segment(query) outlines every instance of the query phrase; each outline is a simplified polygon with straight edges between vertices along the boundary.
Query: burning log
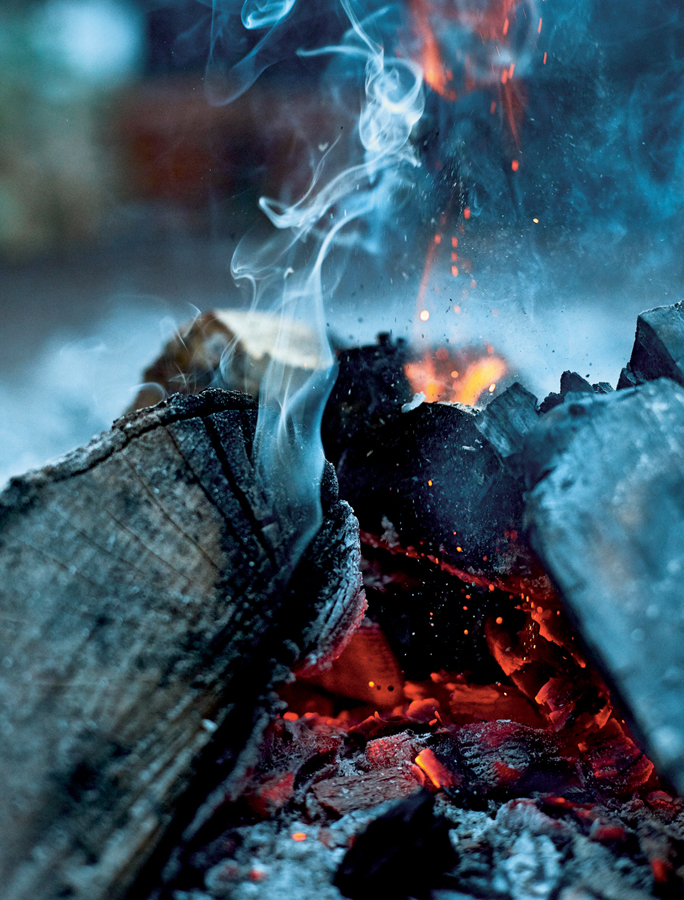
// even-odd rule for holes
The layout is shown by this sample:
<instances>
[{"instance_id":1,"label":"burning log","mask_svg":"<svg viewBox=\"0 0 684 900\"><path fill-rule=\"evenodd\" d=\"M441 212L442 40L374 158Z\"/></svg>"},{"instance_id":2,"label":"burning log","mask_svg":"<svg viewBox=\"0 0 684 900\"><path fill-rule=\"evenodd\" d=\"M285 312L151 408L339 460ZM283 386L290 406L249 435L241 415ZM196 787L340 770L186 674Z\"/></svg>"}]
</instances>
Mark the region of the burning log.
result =
<instances>
[{"instance_id":1,"label":"burning log","mask_svg":"<svg viewBox=\"0 0 684 900\"><path fill-rule=\"evenodd\" d=\"M338 649L364 610L360 586L357 524L348 506L337 499L335 477L328 467L323 486L323 524L296 569L271 516L268 493L258 485L249 458L256 417L255 403L242 395L209 390L196 398L174 397L160 406L119 419L111 430L55 464L13 481L0 498L0 581L2 593L0 755L2 786L0 875L6 900L40 900L68 896L92 900L123 897L171 824L181 829L211 788L223 779L223 794L236 792L263 730L278 702L271 689L288 677L291 665L305 656L309 666Z\"/></svg>"},{"instance_id":2,"label":"burning log","mask_svg":"<svg viewBox=\"0 0 684 900\"><path fill-rule=\"evenodd\" d=\"M684 789L684 659L682 639L681 581L684 568L684 390L667 378L602 396L569 395L564 404L551 411L528 436L525 454L529 492L526 513L531 541L571 611L581 621L581 633L603 667L655 759L680 790Z\"/></svg>"}]
</instances>

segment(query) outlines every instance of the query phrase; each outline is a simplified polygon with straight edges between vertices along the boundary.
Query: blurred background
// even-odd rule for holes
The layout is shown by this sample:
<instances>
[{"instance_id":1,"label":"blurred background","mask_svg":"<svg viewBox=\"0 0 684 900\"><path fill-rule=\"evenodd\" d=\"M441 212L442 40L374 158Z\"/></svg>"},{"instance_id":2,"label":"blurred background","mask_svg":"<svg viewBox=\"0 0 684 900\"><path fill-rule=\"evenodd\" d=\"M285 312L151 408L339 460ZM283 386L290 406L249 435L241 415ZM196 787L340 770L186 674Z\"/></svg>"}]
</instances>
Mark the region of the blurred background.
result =
<instances>
[{"instance_id":1,"label":"blurred background","mask_svg":"<svg viewBox=\"0 0 684 900\"><path fill-rule=\"evenodd\" d=\"M204 77L210 38L211 10L195 0L164 3L132 0L4 0L0 12L0 482L73 447L109 425L133 400L143 370L178 326L201 310L239 302L228 271L235 243L259 215L256 203L261 192L278 192L283 171L292 169L301 123L283 112L275 94L297 92L297 115L307 119L316 97L302 88L297 66L281 67L276 78L230 105L212 105L205 96Z\"/></svg>"},{"instance_id":2,"label":"blurred background","mask_svg":"<svg viewBox=\"0 0 684 900\"><path fill-rule=\"evenodd\" d=\"M338 42L348 25L338 4L299 0L276 28L247 31L240 24L240 4L216 3L226 16L212 15L211 0L4 0L0 9L0 482L71 448L110 424L134 398L143 371L180 324L209 308L242 304L229 272L233 250L244 234L266 222L256 203L262 194L293 202L305 191L317 163L343 127L354 124L363 95L363 65L346 59L297 55L296 49ZM680 299L683 277L684 137L684 14L678 0L628 0L618 7L592 0L404 0L375 22L388 48L421 64L426 80L426 110L412 138L417 157L403 202L389 208L373 254L355 248L328 311L330 328L340 343L372 340L379 329L434 347L441 343L496 350L537 394L556 389L563 368L613 383L629 355L638 311ZM228 103L215 83L236 72L252 86ZM207 60L214 67L211 97L206 95Z\"/></svg>"}]
</instances>

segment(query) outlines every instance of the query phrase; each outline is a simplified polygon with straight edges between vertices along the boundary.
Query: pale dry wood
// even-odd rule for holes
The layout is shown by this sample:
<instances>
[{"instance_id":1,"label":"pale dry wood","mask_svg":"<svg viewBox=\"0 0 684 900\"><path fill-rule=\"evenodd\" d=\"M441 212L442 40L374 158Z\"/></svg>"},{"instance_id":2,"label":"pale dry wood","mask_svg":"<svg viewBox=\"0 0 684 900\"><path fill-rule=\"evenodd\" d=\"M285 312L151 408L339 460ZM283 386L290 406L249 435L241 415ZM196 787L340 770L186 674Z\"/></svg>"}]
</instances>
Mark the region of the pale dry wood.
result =
<instances>
[{"instance_id":1,"label":"pale dry wood","mask_svg":"<svg viewBox=\"0 0 684 900\"><path fill-rule=\"evenodd\" d=\"M155 408L120 419L111 430L58 463L14 481L0 497L0 781L4 798L0 808L0 881L4 900L51 900L58 897L111 900L124 896L168 827L190 783L220 749L225 792L236 788L254 743L273 709L271 690L297 658L308 654L309 663L333 648L362 612L357 524L348 506L337 501L329 472L326 483L323 526L296 570L275 528L266 492L258 487L248 458L257 410L245 396L209 390L198 397L176 397Z\"/></svg>"},{"instance_id":2,"label":"pale dry wood","mask_svg":"<svg viewBox=\"0 0 684 900\"><path fill-rule=\"evenodd\" d=\"M245 391L252 396L258 396L261 382L271 360L283 363L294 369L309 372L328 365L328 359L321 359L321 344L316 332L307 324L267 312L226 309L218 309L200 314L196 319L181 326L176 334L166 343L158 357L143 373L143 384L132 407L140 409L154 404L170 393L178 392L186 394L197 393L211 385L233 390Z\"/></svg>"}]
</instances>

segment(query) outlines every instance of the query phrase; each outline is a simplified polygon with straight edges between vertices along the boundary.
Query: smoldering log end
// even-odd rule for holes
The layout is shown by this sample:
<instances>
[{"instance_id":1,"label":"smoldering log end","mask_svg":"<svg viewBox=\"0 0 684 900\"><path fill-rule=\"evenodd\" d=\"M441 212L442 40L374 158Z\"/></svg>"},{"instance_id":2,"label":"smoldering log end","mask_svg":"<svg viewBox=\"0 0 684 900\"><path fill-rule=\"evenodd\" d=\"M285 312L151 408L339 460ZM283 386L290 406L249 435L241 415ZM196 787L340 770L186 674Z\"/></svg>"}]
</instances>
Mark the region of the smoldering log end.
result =
<instances>
[{"instance_id":1,"label":"smoldering log end","mask_svg":"<svg viewBox=\"0 0 684 900\"><path fill-rule=\"evenodd\" d=\"M120 418L111 430L53 465L13 481L0 498L0 697L0 770L5 798L0 812L0 875L7 900L47 900L64 894L89 900L122 897L172 820L184 793L197 775L197 759L204 770L219 751L224 760L215 776L237 780L272 708L271 688L287 675L297 648L300 656L331 652L362 613L357 522L348 506L337 499L333 473L325 473L324 524L295 573L270 529L269 499L256 478L249 459L257 410L254 401L242 395L212 389L196 396L173 397L155 407Z\"/></svg>"}]
</instances>

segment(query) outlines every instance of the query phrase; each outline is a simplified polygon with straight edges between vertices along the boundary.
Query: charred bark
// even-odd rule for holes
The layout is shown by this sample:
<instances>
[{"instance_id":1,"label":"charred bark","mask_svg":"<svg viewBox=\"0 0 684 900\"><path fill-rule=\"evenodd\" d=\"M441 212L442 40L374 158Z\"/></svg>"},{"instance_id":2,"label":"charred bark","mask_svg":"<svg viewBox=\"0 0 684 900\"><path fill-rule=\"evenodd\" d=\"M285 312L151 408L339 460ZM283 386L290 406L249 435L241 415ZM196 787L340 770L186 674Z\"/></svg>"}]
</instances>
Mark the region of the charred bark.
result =
<instances>
[{"instance_id":1,"label":"charred bark","mask_svg":"<svg viewBox=\"0 0 684 900\"><path fill-rule=\"evenodd\" d=\"M0 879L5 900L45 900L67 896L90 900L123 898L167 828L197 770L220 755L216 778L227 778L223 791L235 790L275 702L272 687L287 677L292 663L330 652L364 610L359 588L357 524L348 506L338 501L331 468L324 480L324 524L296 570L272 518L268 493L258 486L249 457L256 416L254 403L242 395L209 390L198 397L175 397L152 409L120 419L111 430L58 463L14 481L0 498L0 695L0 770L4 795L0 813Z\"/></svg>"}]
</instances>

